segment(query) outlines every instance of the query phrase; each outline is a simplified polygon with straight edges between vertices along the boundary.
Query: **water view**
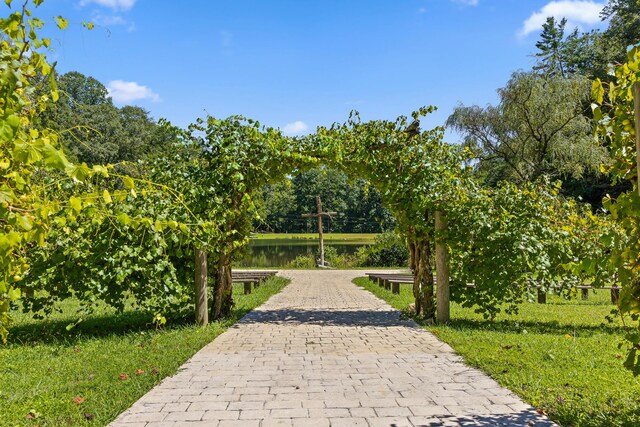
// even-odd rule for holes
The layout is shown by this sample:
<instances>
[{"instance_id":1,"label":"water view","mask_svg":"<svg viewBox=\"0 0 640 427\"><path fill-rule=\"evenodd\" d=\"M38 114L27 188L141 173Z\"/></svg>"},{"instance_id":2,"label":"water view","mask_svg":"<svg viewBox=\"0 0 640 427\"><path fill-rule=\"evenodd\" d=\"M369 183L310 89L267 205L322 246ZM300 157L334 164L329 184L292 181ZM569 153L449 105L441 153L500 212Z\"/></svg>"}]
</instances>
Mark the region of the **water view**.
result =
<instances>
[{"instance_id":1,"label":"water view","mask_svg":"<svg viewBox=\"0 0 640 427\"><path fill-rule=\"evenodd\" d=\"M318 252L319 246L317 235L289 234L282 235L261 235L251 239L244 259L239 263L239 267L283 267L300 255L313 255ZM339 254L354 254L360 246L372 244L375 234L327 234L325 238L325 247L334 247Z\"/></svg>"}]
</instances>

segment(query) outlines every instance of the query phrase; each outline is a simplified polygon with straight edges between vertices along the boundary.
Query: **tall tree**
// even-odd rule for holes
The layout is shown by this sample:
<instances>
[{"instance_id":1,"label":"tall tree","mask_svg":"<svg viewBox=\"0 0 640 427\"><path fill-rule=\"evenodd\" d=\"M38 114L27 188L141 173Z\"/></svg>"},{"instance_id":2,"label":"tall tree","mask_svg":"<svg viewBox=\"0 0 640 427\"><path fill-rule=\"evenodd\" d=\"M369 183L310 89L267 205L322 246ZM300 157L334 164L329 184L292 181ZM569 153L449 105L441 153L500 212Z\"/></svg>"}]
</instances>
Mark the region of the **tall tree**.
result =
<instances>
[{"instance_id":1,"label":"tall tree","mask_svg":"<svg viewBox=\"0 0 640 427\"><path fill-rule=\"evenodd\" d=\"M139 160L151 154L155 154L167 147L170 134L154 122L147 111L137 106L125 106L121 108L114 106L105 86L95 78L76 72L70 72L57 77L57 84L60 90L60 100L40 115L38 122L40 126L48 127L58 132L61 142L71 159L89 165Z\"/></svg>"},{"instance_id":2,"label":"tall tree","mask_svg":"<svg viewBox=\"0 0 640 427\"><path fill-rule=\"evenodd\" d=\"M282 181L265 185L261 190L261 197L257 197L258 210L260 217L256 225L257 229L273 232L292 232L299 231L301 217L299 208L297 207L296 200L295 188L291 179L288 178Z\"/></svg>"},{"instance_id":3,"label":"tall tree","mask_svg":"<svg viewBox=\"0 0 640 427\"><path fill-rule=\"evenodd\" d=\"M536 44L536 48L540 51L535 54L538 59L538 64L534 66L534 70L542 71L545 75L554 76L558 75L566 78L565 61L563 50L564 34L565 26L567 22L565 17L559 22L551 15L543 25L543 29L540 36L540 40Z\"/></svg>"},{"instance_id":4,"label":"tall tree","mask_svg":"<svg viewBox=\"0 0 640 427\"><path fill-rule=\"evenodd\" d=\"M72 71L63 75L58 78L58 85L61 92L61 102L69 105L72 110L83 105L91 105L112 104L111 99L108 95L108 91L104 85L93 77L84 75L78 72Z\"/></svg>"},{"instance_id":5,"label":"tall tree","mask_svg":"<svg viewBox=\"0 0 640 427\"><path fill-rule=\"evenodd\" d=\"M605 44L605 51L607 63L621 63L626 62L626 55L628 47L640 43L640 1L636 0L609 0L601 14L602 21L609 20L609 25L603 36Z\"/></svg>"},{"instance_id":6,"label":"tall tree","mask_svg":"<svg viewBox=\"0 0 640 427\"><path fill-rule=\"evenodd\" d=\"M558 21L553 17L548 17L544 24L539 41L535 44L538 51L534 55L539 59L533 69L549 76L562 75L566 77L577 75L609 81L613 78L609 73L609 65L625 62L628 47L640 43L640 0L609 0L601 12L601 19L608 22L608 28L603 32L596 30L588 32L580 32L575 28L570 34L565 33L566 19Z\"/></svg>"},{"instance_id":7,"label":"tall tree","mask_svg":"<svg viewBox=\"0 0 640 427\"><path fill-rule=\"evenodd\" d=\"M599 60L598 50L600 45L601 33L595 31L580 33L577 28L567 35L565 31L567 20L564 18L558 22L554 17L548 17L545 23L536 46L538 50L535 54L537 62L532 69L541 74L552 77L562 76L566 78L578 75L589 77L599 76L605 69Z\"/></svg>"},{"instance_id":8,"label":"tall tree","mask_svg":"<svg viewBox=\"0 0 640 427\"><path fill-rule=\"evenodd\" d=\"M534 180L543 175L555 177L567 176L580 177L586 170L597 170L605 158L605 151L595 144L591 135L592 126L589 119L584 116L584 102L589 96L589 81L579 77L569 78L540 76L533 73L514 73L505 87L499 90L500 102L497 106L475 107L458 106L446 124L464 135L466 145L477 153L479 171L493 175L495 180L506 179L522 182Z\"/></svg>"}]
</instances>

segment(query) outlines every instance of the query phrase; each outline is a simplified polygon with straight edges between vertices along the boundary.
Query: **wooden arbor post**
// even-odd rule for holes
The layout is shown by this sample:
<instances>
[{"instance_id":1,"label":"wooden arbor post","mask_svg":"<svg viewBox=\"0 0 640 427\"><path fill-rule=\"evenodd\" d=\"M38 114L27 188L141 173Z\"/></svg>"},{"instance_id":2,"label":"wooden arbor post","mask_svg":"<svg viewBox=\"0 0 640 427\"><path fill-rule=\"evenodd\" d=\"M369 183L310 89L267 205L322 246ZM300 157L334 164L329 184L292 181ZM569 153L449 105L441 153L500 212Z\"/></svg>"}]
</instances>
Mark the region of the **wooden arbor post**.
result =
<instances>
[{"instance_id":1,"label":"wooden arbor post","mask_svg":"<svg viewBox=\"0 0 640 427\"><path fill-rule=\"evenodd\" d=\"M197 324L204 326L208 324L207 288L207 278L208 274L207 265L207 253L201 249L195 247L195 305L196 311L195 315Z\"/></svg>"},{"instance_id":2,"label":"wooden arbor post","mask_svg":"<svg viewBox=\"0 0 640 427\"><path fill-rule=\"evenodd\" d=\"M436 233L435 244L436 272L436 319L439 324L447 324L450 320L450 291L448 257L448 248L441 235L447 228L447 220L443 211L437 210L435 213L435 229Z\"/></svg>"}]
</instances>

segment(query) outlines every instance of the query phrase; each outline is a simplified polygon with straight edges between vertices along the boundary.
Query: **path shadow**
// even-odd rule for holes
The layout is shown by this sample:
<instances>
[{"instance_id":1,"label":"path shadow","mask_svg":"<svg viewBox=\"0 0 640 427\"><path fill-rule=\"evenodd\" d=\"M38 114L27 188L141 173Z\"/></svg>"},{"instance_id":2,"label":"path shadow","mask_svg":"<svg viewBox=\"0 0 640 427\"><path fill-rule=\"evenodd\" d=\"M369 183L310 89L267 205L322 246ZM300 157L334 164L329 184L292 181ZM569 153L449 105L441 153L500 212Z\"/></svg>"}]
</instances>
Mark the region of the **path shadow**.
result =
<instances>
[{"instance_id":1,"label":"path shadow","mask_svg":"<svg viewBox=\"0 0 640 427\"><path fill-rule=\"evenodd\" d=\"M9 329L11 336L11 345L55 344L73 345L89 338L102 338L156 330L151 315L143 312L129 311L129 312L100 315L92 314L72 328L67 328L78 321L78 317L67 317L59 319L47 319L15 325ZM194 322L184 318L171 319L171 321L162 329L167 330L183 327Z\"/></svg>"},{"instance_id":2,"label":"path shadow","mask_svg":"<svg viewBox=\"0 0 640 427\"><path fill-rule=\"evenodd\" d=\"M9 345L15 346L45 344L58 344L66 346L73 346L88 339L135 334L152 333L157 330L168 331L196 325L191 307L183 312L173 314L163 326L158 329L153 320L153 314L145 311L132 309L121 311L111 307L101 307L94 313L84 314L73 306L71 309L64 307L62 313L55 311L53 315L37 320L28 318L34 313L20 313L22 321L18 320L14 325L9 328L10 336ZM230 315L217 321L223 327L229 327L255 309L239 303L233 307ZM242 292L241 285L238 285L238 293ZM80 317L84 317L83 321L78 321ZM72 328L68 326L76 324Z\"/></svg>"},{"instance_id":3,"label":"path shadow","mask_svg":"<svg viewBox=\"0 0 640 427\"><path fill-rule=\"evenodd\" d=\"M498 415L480 415L458 416L453 415L445 416L438 416L423 423L415 423L415 427L435 427L454 426L469 427L473 426L490 427L504 426L515 427L547 427L558 426L550 420L544 418L532 410L527 410L516 414Z\"/></svg>"},{"instance_id":4,"label":"path shadow","mask_svg":"<svg viewBox=\"0 0 640 427\"><path fill-rule=\"evenodd\" d=\"M250 323L296 325L349 326L357 327L372 326L384 327L399 326L417 328L416 323L405 317L398 311L333 310L285 309L277 310L255 310L243 318L241 323Z\"/></svg>"}]
</instances>

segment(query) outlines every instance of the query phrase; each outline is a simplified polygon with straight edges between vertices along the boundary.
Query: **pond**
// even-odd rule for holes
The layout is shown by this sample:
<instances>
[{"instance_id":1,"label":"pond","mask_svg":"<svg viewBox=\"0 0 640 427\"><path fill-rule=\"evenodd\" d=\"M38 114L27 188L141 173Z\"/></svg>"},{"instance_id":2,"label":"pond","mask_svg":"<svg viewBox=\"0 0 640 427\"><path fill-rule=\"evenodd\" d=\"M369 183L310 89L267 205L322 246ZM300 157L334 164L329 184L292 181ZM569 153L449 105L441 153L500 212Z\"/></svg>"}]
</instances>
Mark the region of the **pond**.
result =
<instances>
[{"instance_id":1,"label":"pond","mask_svg":"<svg viewBox=\"0 0 640 427\"><path fill-rule=\"evenodd\" d=\"M252 238L248 246L246 254L244 259L238 263L238 267L257 267L261 268L272 267L283 267L300 255L313 255L317 253L319 249L317 234L315 238L305 235L294 235L290 234L285 237L277 237L277 235L271 235L267 237ZM328 236L325 240L325 247L330 246L335 248L339 254L355 254L359 247L373 243L373 235L359 235L355 234L351 235Z\"/></svg>"}]
</instances>

